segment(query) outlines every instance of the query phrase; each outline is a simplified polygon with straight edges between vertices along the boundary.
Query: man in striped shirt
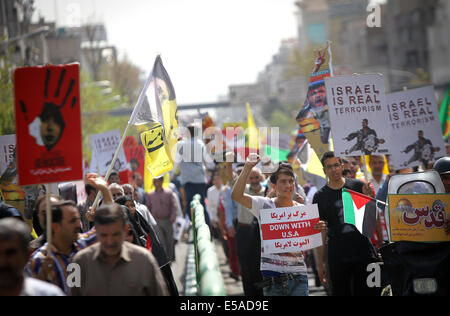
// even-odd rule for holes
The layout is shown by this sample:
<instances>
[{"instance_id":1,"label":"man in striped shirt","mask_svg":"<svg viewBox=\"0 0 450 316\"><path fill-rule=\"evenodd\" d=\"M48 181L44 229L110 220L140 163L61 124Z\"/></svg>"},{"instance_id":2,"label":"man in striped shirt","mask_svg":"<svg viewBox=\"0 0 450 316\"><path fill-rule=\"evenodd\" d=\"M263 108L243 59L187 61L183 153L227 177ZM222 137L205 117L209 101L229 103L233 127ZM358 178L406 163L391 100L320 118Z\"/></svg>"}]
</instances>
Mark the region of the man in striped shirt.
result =
<instances>
[{"instance_id":1,"label":"man in striped shirt","mask_svg":"<svg viewBox=\"0 0 450 316\"><path fill-rule=\"evenodd\" d=\"M68 293L68 288L66 282L68 275L67 267L71 262L74 255L79 251L97 242L97 238L94 229L85 234L81 234L81 222L80 215L75 203L72 201L62 201L52 205L52 221L53 241L50 254L48 250L48 242L34 252L26 267L26 273L30 276L56 285L62 289L65 293Z\"/></svg>"},{"instance_id":2,"label":"man in striped shirt","mask_svg":"<svg viewBox=\"0 0 450 316\"><path fill-rule=\"evenodd\" d=\"M66 293L68 293L67 280L68 274L67 267L72 261L73 256L79 251L88 247L97 242L97 238L95 229L81 235L81 220L79 212L74 201L61 201L52 205L52 244L49 252L47 242L33 253L25 269L26 275L57 285ZM112 204L113 201L111 193L105 180L96 174L87 174L85 182L91 185L103 193L103 204Z\"/></svg>"}]
</instances>

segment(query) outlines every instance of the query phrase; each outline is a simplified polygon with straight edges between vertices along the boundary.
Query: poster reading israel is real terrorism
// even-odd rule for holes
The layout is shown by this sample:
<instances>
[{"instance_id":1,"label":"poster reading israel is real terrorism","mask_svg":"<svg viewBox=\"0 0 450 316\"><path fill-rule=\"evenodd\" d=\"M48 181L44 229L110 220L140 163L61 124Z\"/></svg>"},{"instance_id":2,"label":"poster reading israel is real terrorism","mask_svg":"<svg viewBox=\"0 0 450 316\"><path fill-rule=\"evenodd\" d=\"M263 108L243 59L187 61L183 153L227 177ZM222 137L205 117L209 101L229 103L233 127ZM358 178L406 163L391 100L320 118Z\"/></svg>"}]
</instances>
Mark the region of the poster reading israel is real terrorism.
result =
<instances>
[{"instance_id":1,"label":"poster reading israel is real terrorism","mask_svg":"<svg viewBox=\"0 0 450 316\"><path fill-rule=\"evenodd\" d=\"M437 107L433 86L421 88L392 93L387 95L387 107L389 114L390 129L393 136L392 141L391 164L397 169L417 166L421 165L425 167L439 158L445 156L445 147Z\"/></svg>"},{"instance_id":2,"label":"poster reading israel is real terrorism","mask_svg":"<svg viewBox=\"0 0 450 316\"><path fill-rule=\"evenodd\" d=\"M385 94L384 81L382 75L376 74L365 74L362 75L331 77L325 79L325 83L327 91L327 97L330 116L331 130L335 151L338 156L354 156L378 154L385 154L389 153L390 128L388 115L385 105Z\"/></svg>"}]
</instances>

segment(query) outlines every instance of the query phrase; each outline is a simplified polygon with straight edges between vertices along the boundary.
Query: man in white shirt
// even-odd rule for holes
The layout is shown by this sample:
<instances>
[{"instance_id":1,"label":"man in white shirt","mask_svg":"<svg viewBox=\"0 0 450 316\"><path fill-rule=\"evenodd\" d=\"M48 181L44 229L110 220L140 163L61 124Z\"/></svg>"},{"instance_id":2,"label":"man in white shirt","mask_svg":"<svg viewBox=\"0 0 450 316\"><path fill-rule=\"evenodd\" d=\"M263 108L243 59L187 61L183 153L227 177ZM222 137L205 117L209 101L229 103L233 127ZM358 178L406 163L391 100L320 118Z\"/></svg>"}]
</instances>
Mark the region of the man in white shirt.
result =
<instances>
[{"instance_id":1,"label":"man in white shirt","mask_svg":"<svg viewBox=\"0 0 450 316\"><path fill-rule=\"evenodd\" d=\"M213 174L212 181L213 185L207 191L207 210L209 214L212 226L218 229L218 210L220 203L220 197L224 192L226 188L222 183L220 176L217 174Z\"/></svg>"}]
</instances>

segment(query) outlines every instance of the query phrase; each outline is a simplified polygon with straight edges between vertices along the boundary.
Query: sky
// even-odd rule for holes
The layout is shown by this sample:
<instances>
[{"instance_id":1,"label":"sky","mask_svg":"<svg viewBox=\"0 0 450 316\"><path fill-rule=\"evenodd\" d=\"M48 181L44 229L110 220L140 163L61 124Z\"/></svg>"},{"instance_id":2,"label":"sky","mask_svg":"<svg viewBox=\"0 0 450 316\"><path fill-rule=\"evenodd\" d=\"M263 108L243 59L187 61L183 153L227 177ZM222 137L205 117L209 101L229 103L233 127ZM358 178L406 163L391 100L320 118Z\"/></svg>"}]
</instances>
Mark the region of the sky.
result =
<instances>
[{"instance_id":1,"label":"sky","mask_svg":"<svg viewBox=\"0 0 450 316\"><path fill-rule=\"evenodd\" d=\"M178 104L188 104L214 102L221 98L227 98L229 85L255 83L258 75L271 61L273 55L277 53L282 40L297 36L297 25L295 0L112 0L35 0L36 18L39 13L48 21L56 21L58 26L75 26L89 22L104 23L107 30L109 44L117 46L120 54L126 54L132 62L142 68L147 76L151 70L155 58L159 53L175 87Z\"/></svg>"}]
</instances>

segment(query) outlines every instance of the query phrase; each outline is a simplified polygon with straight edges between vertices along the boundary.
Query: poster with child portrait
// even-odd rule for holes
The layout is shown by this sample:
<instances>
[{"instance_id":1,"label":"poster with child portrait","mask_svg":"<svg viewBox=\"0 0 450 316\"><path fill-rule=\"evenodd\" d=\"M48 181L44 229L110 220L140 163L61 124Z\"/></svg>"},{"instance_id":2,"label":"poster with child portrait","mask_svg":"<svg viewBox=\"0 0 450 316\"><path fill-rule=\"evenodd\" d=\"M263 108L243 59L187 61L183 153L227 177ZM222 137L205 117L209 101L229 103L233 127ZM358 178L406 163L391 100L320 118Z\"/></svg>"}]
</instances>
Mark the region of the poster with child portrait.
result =
<instances>
[{"instance_id":1,"label":"poster with child portrait","mask_svg":"<svg viewBox=\"0 0 450 316\"><path fill-rule=\"evenodd\" d=\"M19 185L29 185L43 183L53 183L83 179L80 99L79 76L79 64L70 64L68 65L58 65L18 68L14 74L16 137L16 144L19 181Z\"/></svg>"}]
</instances>

